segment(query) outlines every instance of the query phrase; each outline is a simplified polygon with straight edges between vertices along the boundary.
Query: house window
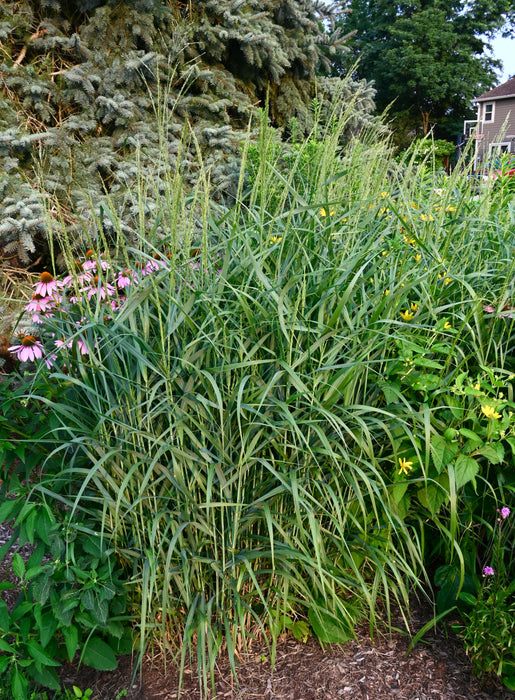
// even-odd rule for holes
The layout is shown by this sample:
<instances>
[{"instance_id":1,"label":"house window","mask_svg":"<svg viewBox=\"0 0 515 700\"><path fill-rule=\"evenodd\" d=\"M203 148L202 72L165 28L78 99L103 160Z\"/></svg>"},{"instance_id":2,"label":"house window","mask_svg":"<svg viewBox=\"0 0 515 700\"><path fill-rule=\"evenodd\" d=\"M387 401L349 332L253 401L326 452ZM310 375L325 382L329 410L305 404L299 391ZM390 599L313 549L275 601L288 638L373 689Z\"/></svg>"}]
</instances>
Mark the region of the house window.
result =
<instances>
[{"instance_id":1,"label":"house window","mask_svg":"<svg viewBox=\"0 0 515 700\"><path fill-rule=\"evenodd\" d=\"M499 156L505 153L511 153L511 142L498 142L496 143L491 143L489 146L489 156Z\"/></svg>"},{"instance_id":2,"label":"house window","mask_svg":"<svg viewBox=\"0 0 515 700\"><path fill-rule=\"evenodd\" d=\"M493 103L489 103L484 105L484 121L487 122L493 122L494 120L494 105Z\"/></svg>"}]
</instances>

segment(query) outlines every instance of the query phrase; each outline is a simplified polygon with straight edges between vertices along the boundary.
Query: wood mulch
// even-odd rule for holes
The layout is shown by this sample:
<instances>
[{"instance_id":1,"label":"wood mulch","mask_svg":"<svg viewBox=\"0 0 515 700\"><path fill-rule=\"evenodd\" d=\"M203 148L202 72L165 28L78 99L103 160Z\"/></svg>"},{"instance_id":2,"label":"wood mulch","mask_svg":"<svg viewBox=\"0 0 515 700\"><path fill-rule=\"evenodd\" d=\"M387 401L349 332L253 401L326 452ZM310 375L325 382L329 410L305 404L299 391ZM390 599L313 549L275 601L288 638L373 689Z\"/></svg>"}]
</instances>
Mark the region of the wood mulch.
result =
<instances>
[{"instance_id":1,"label":"wood mulch","mask_svg":"<svg viewBox=\"0 0 515 700\"><path fill-rule=\"evenodd\" d=\"M291 637L286 637L278 643L275 666L272 672L266 647L255 650L239 663L237 684L232 676L228 663L220 662L215 668L215 692L218 699L231 700L378 700L390 698L398 700L506 700L515 698L515 694L503 687L495 676L481 681L472 675L469 661L459 641L451 630L442 626L430 633L407 655L410 640L407 636L395 631L390 635L377 635L372 642L367 628L358 629L357 640L340 647L322 649L312 637L304 644ZM130 677L130 662L126 659L118 671L109 674L79 673L70 667L63 675L63 682L93 688L92 700L114 700L120 690L127 689L126 700L178 700L178 673L170 668L164 674L161 667L147 659L143 666L142 673L133 683ZM196 671L189 667L184 675L181 697L185 700L198 700L216 697L209 691L207 695L201 693ZM419 608L412 617L413 629L419 628L429 619L427 609Z\"/></svg>"}]
</instances>

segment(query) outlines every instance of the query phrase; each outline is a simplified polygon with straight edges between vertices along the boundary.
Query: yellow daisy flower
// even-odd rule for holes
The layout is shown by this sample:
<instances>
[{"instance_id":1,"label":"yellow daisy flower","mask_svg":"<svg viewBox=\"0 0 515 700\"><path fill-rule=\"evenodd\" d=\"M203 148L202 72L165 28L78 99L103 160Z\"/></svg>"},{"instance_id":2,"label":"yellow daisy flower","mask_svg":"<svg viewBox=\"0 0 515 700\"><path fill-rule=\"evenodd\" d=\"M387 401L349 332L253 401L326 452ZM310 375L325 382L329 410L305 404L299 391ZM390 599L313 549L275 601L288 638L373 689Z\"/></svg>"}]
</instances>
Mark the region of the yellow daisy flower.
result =
<instances>
[{"instance_id":1,"label":"yellow daisy flower","mask_svg":"<svg viewBox=\"0 0 515 700\"><path fill-rule=\"evenodd\" d=\"M501 414L496 412L495 407L487 404L488 405L481 406L481 412L488 418L500 419L503 416Z\"/></svg>"},{"instance_id":2,"label":"yellow daisy flower","mask_svg":"<svg viewBox=\"0 0 515 700\"><path fill-rule=\"evenodd\" d=\"M398 474L400 475L405 473L406 477L413 468L413 462L409 461L404 458L399 458L399 462L400 468Z\"/></svg>"},{"instance_id":3,"label":"yellow daisy flower","mask_svg":"<svg viewBox=\"0 0 515 700\"><path fill-rule=\"evenodd\" d=\"M414 316L414 313L408 310L405 311L401 312L400 311L400 315L404 321L408 322L412 320Z\"/></svg>"}]
</instances>

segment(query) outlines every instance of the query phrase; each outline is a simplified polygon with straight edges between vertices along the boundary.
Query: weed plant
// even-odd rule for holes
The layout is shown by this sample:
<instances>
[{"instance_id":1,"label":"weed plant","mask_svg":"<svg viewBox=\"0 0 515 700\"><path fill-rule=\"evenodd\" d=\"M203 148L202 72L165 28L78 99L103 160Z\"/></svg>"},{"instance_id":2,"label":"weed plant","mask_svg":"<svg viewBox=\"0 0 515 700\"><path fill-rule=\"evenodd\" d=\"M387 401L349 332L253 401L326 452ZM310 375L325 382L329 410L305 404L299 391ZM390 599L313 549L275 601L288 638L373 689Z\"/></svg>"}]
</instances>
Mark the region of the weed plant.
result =
<instances>
[{"instance_id":1,"label":"weed plant","mask_svg":"<svg viewBox=\"0 0 515 700\"><path fill-rule=\"evenodd\" d=\"M195 657L206 694L218 653L226 652L236 672L236 657L256 635L269 641L271 660L281 631L313 632L322 643L347 641L359 620L367 618L374 633L379 610L388 619L395 602L407 617L410 593L428 591L437 566L450 567L442 613L452 607L469 576L472 587L482 544L475 528L482 516L482 498L512 506L513 466L505 448L512 449L513 201L505 190L473 192L466 170L456 169L449 178L414 158L395 164L383 134L373 129L342 149L339 137L350 115L343 113L328 130L296 143L284 157L265 123L258 144L243 151L239 193L233 207L214 205L207 172L189 197L184 194L179 173L169 173L167 192L156 192L167 228L149 224L142 204L140 236L128 241L114 212L105 211L119 237L114 245L103 239L102 226L92 244L97 293L86 293L75 251L63 228L59 239L75 285L38 329L50 366L40 362L37 381L47 382L47 393L32 391L29 402L48 417L48 430L39 443L48 451L41 475L24 497L66 513L66 522L88 522L87 531L99 533L127 588L141 657L151 642L185 661ZM140 274L122 293L114 283L114 273ZM110 284L115 303L107 314L100 292ZM153 183L141 182L142 194Z\"/></svg>"}]
</instances>

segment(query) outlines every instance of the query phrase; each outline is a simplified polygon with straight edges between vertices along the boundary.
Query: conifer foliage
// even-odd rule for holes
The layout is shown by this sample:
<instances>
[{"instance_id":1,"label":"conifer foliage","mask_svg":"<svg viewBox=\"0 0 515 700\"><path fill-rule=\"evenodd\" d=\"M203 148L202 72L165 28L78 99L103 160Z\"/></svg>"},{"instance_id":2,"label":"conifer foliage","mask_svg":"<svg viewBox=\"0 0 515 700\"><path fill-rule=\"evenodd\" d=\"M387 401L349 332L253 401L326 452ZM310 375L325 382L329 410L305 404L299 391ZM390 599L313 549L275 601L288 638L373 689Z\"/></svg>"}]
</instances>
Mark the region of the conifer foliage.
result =
<instances>
[{"instance_id":1,"label":"conifer foliage","mask_svg":"<svg viewBox=\"0 0 515 700\"><path fill-rule=\"evenodd\" d=\"M269 105L269 116L275 126L283 129L293 117L302 130L309 130L313 118L309 106L315 95L323 101L338 92L344 102L355 101L355 129L367 124L373 105L373 90L367 82L342 84L340 79L315 77L330 52L343 50L343 38L334 27L335 3L306 0L147 0L5 0L0 7L0 243L4 253L27 265L44 246L54 218L93 237L99 226L110 226L106 208L114 206L129 232L137 223L142 200L148 213L155 212L156 193L165 191L165 173L180 171L193 182L199 150L207 170L221 193L231 191L239 171L238 158L250 117L257 106ZM136 186L138 175L153 185L142 193Z\"/></svg>"}]
</instances>

